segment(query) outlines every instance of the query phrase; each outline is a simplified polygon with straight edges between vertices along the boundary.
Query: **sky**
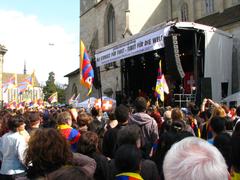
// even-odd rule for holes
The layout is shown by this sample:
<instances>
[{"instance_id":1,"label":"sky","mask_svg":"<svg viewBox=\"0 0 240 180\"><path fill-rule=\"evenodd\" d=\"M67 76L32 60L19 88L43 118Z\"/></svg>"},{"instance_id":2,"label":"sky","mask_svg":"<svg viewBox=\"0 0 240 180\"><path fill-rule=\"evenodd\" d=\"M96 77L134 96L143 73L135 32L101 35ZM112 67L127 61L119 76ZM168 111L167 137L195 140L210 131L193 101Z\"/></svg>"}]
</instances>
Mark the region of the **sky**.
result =
<instances>
[{"instance_id":1,"label":"sky","mask_svg":"<svg viewBox=\"0 0 240 180\"><path fill-rule=\"evenodd\" d=\"M79 67L79 32L80 24L79 20L80 10L80 0L0 0L0 21L1 25L0 32L0 44L5 46L8 51L7 52L4 57L3 71L13 73L23 73L25 61L26 63L27 74L31 74L34 70L39 83L44 84L48 78L49 72L54 72L56 83L67 84L68 79L63 76L75 70Z\"/></svg>"}]
</instances>

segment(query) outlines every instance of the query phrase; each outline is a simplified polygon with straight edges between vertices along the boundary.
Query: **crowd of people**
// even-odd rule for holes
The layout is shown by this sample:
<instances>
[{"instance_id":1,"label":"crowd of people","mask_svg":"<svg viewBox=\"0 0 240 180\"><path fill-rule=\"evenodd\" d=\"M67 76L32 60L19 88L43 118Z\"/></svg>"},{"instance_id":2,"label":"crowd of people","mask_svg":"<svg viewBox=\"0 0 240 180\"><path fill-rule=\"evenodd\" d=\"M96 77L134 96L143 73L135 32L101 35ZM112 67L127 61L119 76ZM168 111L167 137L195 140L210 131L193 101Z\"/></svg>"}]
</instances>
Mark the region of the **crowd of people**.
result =
<instances>
[{"instance_id":1,"label":"crowd of people","mask_svg":"<svg viewBox=\"0 0 240 180\"><path fill-rule=\"evenodd\" d=\"M240 107L229 107L214 102L210 99L204 99L200 107L191 102L185 108L175 107L161 107L152 104L145 98L140 96L136 98L133 104L121 104L108 113L94 107L90 109L65 107L49 107L41 110L28 108L17 110L1 109L0 114L0 159L1 163L0 180L14 180L39 179L58 180L64 179L72 180L76 179L91 180L123 180L127 179L140 180L210 180L214 179L221 180L240 180Z\"/></svg>"}]
</instances>

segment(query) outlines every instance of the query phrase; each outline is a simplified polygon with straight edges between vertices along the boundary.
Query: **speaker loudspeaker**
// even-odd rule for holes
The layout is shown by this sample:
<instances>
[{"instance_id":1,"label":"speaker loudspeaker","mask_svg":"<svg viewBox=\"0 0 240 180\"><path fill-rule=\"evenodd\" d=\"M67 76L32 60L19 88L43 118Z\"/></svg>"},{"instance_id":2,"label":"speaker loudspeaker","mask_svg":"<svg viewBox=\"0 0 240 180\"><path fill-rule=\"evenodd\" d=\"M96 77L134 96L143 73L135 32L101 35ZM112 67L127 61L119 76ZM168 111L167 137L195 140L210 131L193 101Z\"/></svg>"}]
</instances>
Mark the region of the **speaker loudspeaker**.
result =
<instances>
[{"instance_id":1,"label":"speaker loudspeaker","mask_svg":"<svg viewBox=\"0 0 240 180\"><path fill-rule=\"evenodd\" d=\"M178 43L177 35L173 34L169 36L164 38L165 48L164 47L165 51L166 69L167 74L168 74L174 77L175 79L180 80L184 78L185 74L182 67L180 58L179 54L179 50Z\"/></svg>"}]
</instances>

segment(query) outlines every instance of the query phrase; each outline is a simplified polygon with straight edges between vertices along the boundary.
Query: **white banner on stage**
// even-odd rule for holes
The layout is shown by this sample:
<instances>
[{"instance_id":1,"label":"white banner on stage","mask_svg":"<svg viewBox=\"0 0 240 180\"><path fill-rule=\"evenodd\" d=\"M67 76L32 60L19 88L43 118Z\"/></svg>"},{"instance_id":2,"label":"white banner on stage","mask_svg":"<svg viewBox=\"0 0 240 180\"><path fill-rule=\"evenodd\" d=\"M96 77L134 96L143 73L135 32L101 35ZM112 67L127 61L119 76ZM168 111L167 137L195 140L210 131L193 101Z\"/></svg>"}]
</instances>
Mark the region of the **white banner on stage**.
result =
<instances>
[{"instance_id":1,"label":"white banner on stage","mask_svg":"<svg viewBox=\"0 0 240 180\"><path fill-rule=\"evenodd\" d=\"M113 62L121 60L121 59L130 57L147 52L154 50L156 50L164 47L164 36L167 36L170 29L170 26L168 26L153 32L148 33L136 38L132 37L131 38L131 39L125 42L116 45L111 48L98 52L95 53L96 63L97 67Z\"/></svg>"}]
</instances>

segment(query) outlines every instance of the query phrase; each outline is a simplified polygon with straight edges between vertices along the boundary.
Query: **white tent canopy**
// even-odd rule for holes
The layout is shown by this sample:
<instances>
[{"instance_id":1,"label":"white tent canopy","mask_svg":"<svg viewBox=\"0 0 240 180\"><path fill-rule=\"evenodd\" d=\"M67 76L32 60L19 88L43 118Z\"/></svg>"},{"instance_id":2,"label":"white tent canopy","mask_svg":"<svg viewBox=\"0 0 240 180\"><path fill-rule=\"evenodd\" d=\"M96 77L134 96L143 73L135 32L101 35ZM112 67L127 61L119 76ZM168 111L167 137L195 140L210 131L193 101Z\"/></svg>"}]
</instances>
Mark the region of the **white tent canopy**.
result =
<instances>
[{"instance_id":1,"label":"white tent canopy","mask_svg":"<svg viewBox=\"0 0 240 180\"><path fill-rule=\"evenodd\" d=\"M240 91L235 93L231 95L230 95L223 99L222 100L221 102L223 103L227 103L228 105L232 102L236 102L236 105L239 106L240 104Z\"/></svg>"}]
</instances>

